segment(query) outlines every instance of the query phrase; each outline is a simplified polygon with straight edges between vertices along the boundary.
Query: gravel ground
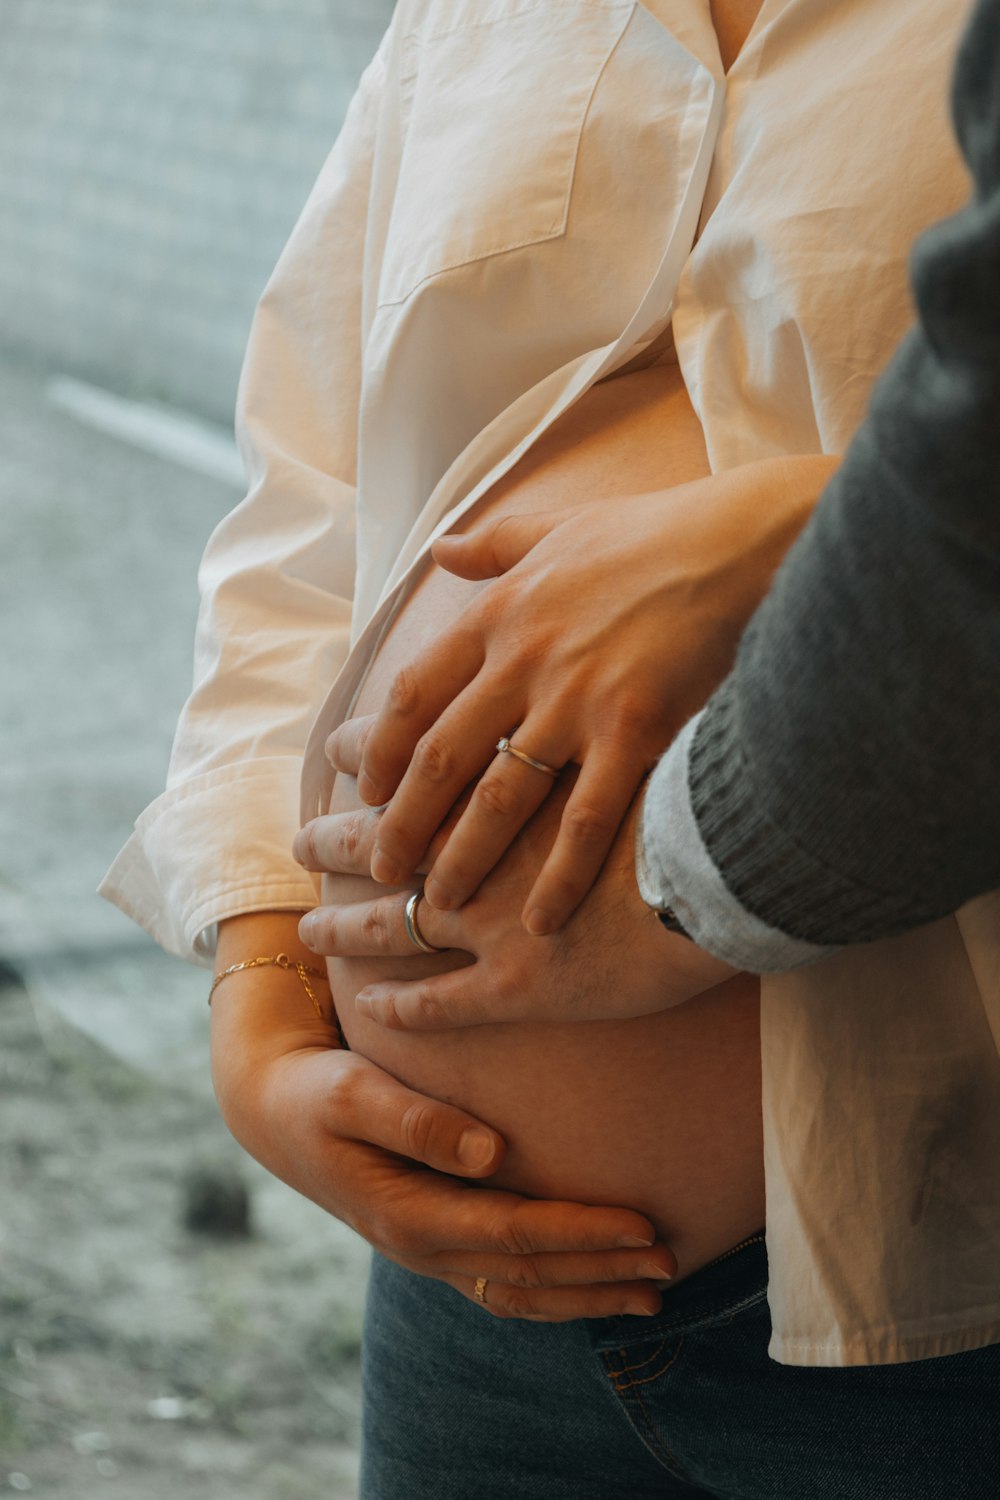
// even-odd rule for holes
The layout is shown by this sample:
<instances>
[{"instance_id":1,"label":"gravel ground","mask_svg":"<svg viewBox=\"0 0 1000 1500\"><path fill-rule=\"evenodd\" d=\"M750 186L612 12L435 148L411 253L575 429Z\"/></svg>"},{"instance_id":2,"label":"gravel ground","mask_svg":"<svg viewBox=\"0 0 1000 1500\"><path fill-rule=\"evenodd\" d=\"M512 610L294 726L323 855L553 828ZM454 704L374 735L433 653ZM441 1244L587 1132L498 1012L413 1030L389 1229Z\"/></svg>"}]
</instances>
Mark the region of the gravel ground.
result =
<instances>
[{"instance_id":1,"label":"gravel ground","mask_svg":"<svg viewBox=\"0 0 1000 1500\"><path fill-rule=\"evenodd\" d=\"M0 1484L57 1500L90 1500L117 1495L135 1500L344 1500L355 1493L359 1342L365 1254L349 1232L248 1161L229 1139L210 1102L157 1084L52 1020L42 1030L26 991L8 982L0 998ZM231 1210L229 1232L194 1230L186 1224L189 1209L221 1200L242 1207L245 1192L250 1214L245 1230Z\"/></svg>"},{"instance_id":2,"label":"gravel ground","mask_svg":"<svg viewBox=\"0 0 1000 1500\"><path fill-rule=\"evenodd\" d=\"M93 891L137 814L162 786L172 727L189 680L197 559L210 529L238 498L238 491L79 425L46 399L46 377L0 363L0 626L4 701L0 721L0 1488L69 1500L119 1495L126 1500L343 1500L354 1493L360 1313L367 1251L349 1231L266 1175L231 1142L217 1116L208 1079L205 974L167 957ZM216 1202L236 1194L235 1232L210 1234L188 1227L185 1214L195 1192ZM249 1199L249 1225L239 1232L239 1194Z\"/></svg>"}]
</instances>

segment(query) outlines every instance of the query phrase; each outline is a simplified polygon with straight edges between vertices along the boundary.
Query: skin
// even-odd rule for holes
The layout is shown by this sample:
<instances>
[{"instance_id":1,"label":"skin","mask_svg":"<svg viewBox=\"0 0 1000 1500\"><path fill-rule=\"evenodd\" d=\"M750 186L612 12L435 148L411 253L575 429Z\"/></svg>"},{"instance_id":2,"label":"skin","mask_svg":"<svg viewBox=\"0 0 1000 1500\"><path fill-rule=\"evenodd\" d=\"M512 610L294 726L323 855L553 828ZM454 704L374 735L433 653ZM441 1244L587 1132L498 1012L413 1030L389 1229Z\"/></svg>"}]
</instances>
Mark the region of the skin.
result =
<instances>
[{"instance_id":1,"label":"skin","mask_svg":"<svg viewBox=\"0 0 1000 1500\"><path fill-rule=\"evenodd\" d=\"M710 0L711 19L716 32L723 68L727 73L738 56L760 10L762 0Z\"/></svg>"},{"instance_id":2,"label":"skin","mask_svg":"<svg viewBox=\"0 0 1000 1500\"><path fill-rule=\"evenodd\" d=\"M415 1092L365 1059L338 1049L335 1029L316 1018L293 974L269 968L234 975L217 991L213 1008L213 1075L224 1116L238 1139L270 1169L356 1229L385 1253L420 1274L440 1277L470 1297L474 1276L490 1276L490 1313L548 1320L622 1312L654 1312L660 1301L654 1285L675 1267L675 1259L662 1243L654 1245L651 1220L630 1210L533 1199L475 1185L503 1163L505 1142L466 1111ZM231 919L220 928L219 968L263 952L284 951L304 959L310 955L296 934L298 914L264 912ZM729 67L757 6L711 1L725 66ZM476 1163L459 1159L462 1141L480 1146Z\"/></svg>"},{"instance_id":3,"label":"skin","mask_svg":"<svg viewBox=\"0 0 1000 1500\"><path fill-rule=\"evenodd\" d=\"M441 623L421 654L395 673L361 747L358 793L369 806L391 802L380 823L371 866L373 879L391 885L411 876L437 828L470 782L479 777L468 805L431 869L424 888L429 905L450 910L469 896L552 789L552 779L494 750L505 733L551 767L581 766L557 837L524 904L525 926L537 936L559 928L594 882L643 777L689 715L702 705L729 668L743 626L766 591L773 573L814 507L839 460L822 454L769 460L687 483L617 497L614 504L491 516L467 534L440 539L433 548L437 564L464 579L497 579ZM352 775L358 748L357 730L348 723L331 736L326 750L334 765ZM669 466L704 472L708 461L690 431L680 451L670 442ZM675 433L694 420L688 402L662 399L664 430ZM652 372L619 380L622 393L631 384L649 385ZM649 441L661 432L651 421L635 421ZM635 458L623 444L623 458L634 475Z\"/></svg>"},{"instance_id":4,"label":"skin","mask_svg":"<svg viewBox=\"0 0 1000 1500\"><path fill-rule=\"evenodd\" d=\"M430 1033L381 1025L355 1001L377 985L457 983L448 973L468 962L454 952L431 958L339 948L329 962L334 995L351 1047L411 1088L466 1109L499 1130L509 1148L494 1182L533 1197L628 1205L646 1214L678 1258L678 1275L686 1275L759 1227L763 1220L757 982L740 976L670 1009L651 1010L658 990L665 1004L679 998L665 978L675 960L660 926L638 898L627 832L563 942L529 937L518 924L528 891L576 788L514 762L522 780L546 788L542 803L495 872L504 894L468 903L477 923L476 981L502 1003L516 990L520 1002L560 1003L591 1017L610 999L620 1008L615 1016L579 1025L570 1013L546 1022L503 1019ZM663 640L684 669L694 705L726 670L741 621L734 600L749 614L808 509L802 494L814 461L803 458L732 479L702 479L708 466L702 433L675 365L669 362L601 383L567 413L465 521L467 528L519 526L525 517L548 514L561 543L538 574L532 609L519 615L516 634L528 653L545 588L560 586L567 537L583 533L589 510L621 541L613 566L585 540L576 562L597 569L593 587L577 592L574 615L557 611L527 665L567 664L572 694L601 686L614 644L574 651L577 632L620 601L638 625L629 638L662 670ZM377 711L400 668L413 672L414 653L443 640L454 623L507 584L463 580L430 567L416 579L369 667L355 707L359 714ZM337 910L391 894L355 873L325 879L323 907ZM619 576L619 556L645 558L648 578L670 575L666 596L628 571L628 588L607 582ZM334 784L332 814L360 809L353 782L342 772ZM733 617L729 642L720 649L713 627ZM642 940L623 931L626 911L642 924ZM659 541L640 519L651 509L659 518ZM636 986L645 995L634 1015Z\"/></svg>"},{"instance_id":5,"label":"skin","mask_svg":"<svg viewBox=\"0 0 1000 1500\"><path fill-rule=\"evenodd\" d=\"M231 976L216 989L212 1005L212 1074L223 1119L237 1140L275 1175L349 1225L385 1255L418 1274L443 1280L471 1298L476 1277L489 1277L488 1312L494 1316L543 1321L618 1314L648 1315L661 1305L656 1285L675 1272L676 1260L644 1216L625 1208L592 1206L564 1201L536 1202L518 1194L475 1187L503 1162L503 1138L465 1111L414 1092L360 1056L340 1049L334 1024L320 1022L294 972L264 967ZM297 938L297 913L263 912L230 919L219 927L218 969L253 956L283 952L312 966L314 959ZM333 1013L328 987L314 981L328 1015Z\"/></svg>"},{"instance_id":6,"label":"skin","mask_svg":"<svg viewBox=\"0 0 1000 1500\"><path fill-rule=\"evenodd\" d=\"M444 1075L433 1088L407 1075L408 1061L340 1052L331 1026L319 1030L295 976L268 967L235 975L218 988L213 1004L213 1070L223 1114L237 1139L269 1169L348 1223L384 1253L420 1274L437 1276L471 1297L476 1276L490 1274L490 1311L545 1320L655 1310L660 1298L655 1284L678 1266L669 1223L657 1227L634 1186L607 1171L608 1192L578 1192L551 1173L517 1185L527 1121L514 1122L512 1153L504 1120L472 1085L462 1101ZM588 439L585 410L574 427L533 454L517 479L530 484L534 503L555 505L558 497L545 476L562 443L603 488L621 482L622 458L643 452L635 423L659 429L666 401L674 464L705 465L699 428L690 427L686 459L676 445L686 419L668 391L649 404L623 379L600 388L594 400L609 404L621 423ZM297 941L297 916L256 913L222 925L218 967L262 953L284 951L308 959L313 951ZM758 515L780 493L787 514L804 518L810 503L805 460L776 490L773 473L744 499ZM689 1105L676 1148L695 1162L697 1145L715 1125L708 1094ZM698 1254L718 1253L734 1241L725 1212L713 1225L713 1201L690 1209L710 1239ZM489 1121L487 1164L472 1169L457 1158L457 1142L467 1127ZM740 1055L754 1055L752 1036L742 1043L745 1011L715 1004L710 1012ZM758 1227L762 1217L753 1189L750 1206L739 1212L735 1238ZM678 1054L685 1076L701 1051L686 1042ZM621 1236L646 1239L653 1254L618 1244ZM668 941L648 912L641 912L650 936ZM486 1175L503 1191L487 1193L476 1183ZM683 1034L693 1036L699 1016L693 1010ZM304 1028L288 1026L292 1002ZM681 1239L687 1267L698 1257ZM395 960L396 972L412 972L409 960ZM350 1008L350 991L338 992L338 1005ZM631 878L631 900L638 897L625 859L618 867ZM521 1103L532 1104L531 1089L525 1085ZM709 673L726 670L719 658ZM476 964L491 963L485 949ZM759 1125L742 1132L751 1141Z\"/></svg>"},{"instance_id":7,"label":"skin","mask_svg":"<svg viewBox=\"0 0 1000 1500\"><path fill-rule=\"evenodd\" d=\"M568 795L568 780L550 796L544 813L533 820L470 901L457 910L440 912L421 901L418 907L419 933L433 946L466 956L459 966L416 979L369 984L355 995L355 1013L394 1030L434 1031L505 1022L570 1022L613 1021L653 1014L682 1003L736 976L736 970L707 954L684 937L667 932L641 898L634 878L635 807L628 814L593 896L561 931L542 941L527 934L518 918L518 889L531 879L551 821ZM298 933L313 953L346 958L415 958L414 947L406 929L404 911L410 893L403 891L358 904L322 905L302 918ZM293 851L307 869L365 878L379 824L380 813L363 809L316 820L300 832ZM616 982L626 964L631 978L626 986Z\"/></svg>"}]
</instances>

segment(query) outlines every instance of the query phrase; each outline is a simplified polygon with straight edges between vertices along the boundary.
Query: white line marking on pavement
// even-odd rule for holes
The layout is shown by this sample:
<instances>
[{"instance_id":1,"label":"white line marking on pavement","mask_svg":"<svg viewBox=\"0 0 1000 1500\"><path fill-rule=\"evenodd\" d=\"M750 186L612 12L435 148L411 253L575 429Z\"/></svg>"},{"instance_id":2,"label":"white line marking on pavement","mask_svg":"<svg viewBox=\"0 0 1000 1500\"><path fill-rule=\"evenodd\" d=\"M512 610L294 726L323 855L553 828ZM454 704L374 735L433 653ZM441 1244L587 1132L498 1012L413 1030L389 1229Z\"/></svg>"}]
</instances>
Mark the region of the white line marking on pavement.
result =
<instances>
[{"instance_id":1,"label":"white line marking on pavement","mask_svg":"<svg viewBox=\"0 0 1000 1500\"><path fill-rule=\"evenodd\" d=\"M85 424L139 448L199 473L238 487L245 487L246 479L235 441L225 429L167 407L131 400L68 376L58 376L49 381L45 391L49 402Z\"/></svg>"}]
</instances>

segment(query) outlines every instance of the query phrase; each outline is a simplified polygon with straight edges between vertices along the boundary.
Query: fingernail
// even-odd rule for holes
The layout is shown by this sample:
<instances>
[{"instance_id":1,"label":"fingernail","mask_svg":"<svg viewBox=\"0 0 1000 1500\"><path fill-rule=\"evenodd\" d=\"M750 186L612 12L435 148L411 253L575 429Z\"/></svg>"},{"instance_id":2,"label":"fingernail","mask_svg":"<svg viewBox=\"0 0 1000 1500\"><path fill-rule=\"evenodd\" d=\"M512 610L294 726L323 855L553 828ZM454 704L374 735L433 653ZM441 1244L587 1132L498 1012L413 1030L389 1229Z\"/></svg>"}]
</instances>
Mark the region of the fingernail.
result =
<instances>
[{"instance_id":1,"label":"fingernail","mask_svg":"<svg viewBox=\"0 0 1000 1500\"><path fill-rule=\"evenodd\" d=\"M624 1310L626 1314L635 1316L650 1317L654 1315L654 1310L637 1300L630 1300L627 1304Z\"/></svg>"},{"instance_id":2,"label":"fingernail","mask_svg":"<svg viewBox=\"0 0 1000 1500\"><path fill-rule=\"evenodd\" d=\"M370 868L372 877L376 882L386 884L396 884L402 879L402 873L397 864L377 847L373 853Z\"/></svg>"},{"instance_id":3,"label":"fingernail","mask_svg":"<svg viewBox=\"0 0 1000 1500\"><path fill-rule=\"evenodd\" d=\"M362 801L369 805L376 805L382 800L378 794L378 787L367 773L361 771L357 780L357 788L358 794Z\"/></svg>"},{"instance_id":4,"label":"fingernail","mask_svg":"<svg viewBox=\"0 0 1000 1500\"><path fill-rule=\"evenodd\" d=\"M617 1242L618 1248L649 1248L654 1242L651 1237L643 1238L629 1235L621 1237Z\"/></svg>"},{"instance_id":5,"label":"fingernail","mask_svg":"<svg viewBox=\"0 0 1000 1500\"><path fill-rule=\"evenodd\" d=\"M468 1168L478 1168L486 1165L494 1155L494 1143L492 1135L487 1131L479 1127L470 1127L463 1132L457 1144L456 1155L461 1164Z\"/></svg>"},{"instance_id":6,"label":"fingernail","mask_svg":"<svg viewBox=\"0 0 1000 1500\"><path fill-rule=\"evenodd\" d=\"M371 1017L372 1013L372 1002L371 997L366 991L361 991L355 997L354 1004L355 1012L359 1015L366 1017Z\"/></svg>"},{"instance_id":7,"label":"fingernail","mask_svg":"<svg viewBox=\"0 0 1000 1500\"><path fill-rule=\"evenodd\" d=\"M315 917L310 914L301 918L298 928L299 937L305 946L312 948L315 940L317 922Z\"/></svg>"},{"instance_id":8,"label":"fingernail","mask_svg":"<svg viewBox=\"0 0 1000 1500\"><path fill-rule=\"evenodd\" d=\"M647 1262L641 1264L637 1271L639 1275L655 1281L668 1281L672 1280L672 1272L652 1262Z\"/></svg>"},{"instance_id":9,"label":"fingernail","mask_svg":"<svg viewBox=\"0 0 1000 1500\"><path fill-rule=\"evenodd\" d=\"M424 888L424 896L430 905L440 910L449 910L453 904L451 893L436 879L432 877L426 881Z\"/></svg>"},{"instance_id":10,"label":"fingernail","mask_svg":"<svg viewBox=\"0 0 1000 1500\"><path fill-rule=\"evenodd\" d=\"M530 935L539 936L549 935L555 928L550 914L539 908L534 908L528 915L525 922L526 929Z\"/></svg>"}]
</instances>

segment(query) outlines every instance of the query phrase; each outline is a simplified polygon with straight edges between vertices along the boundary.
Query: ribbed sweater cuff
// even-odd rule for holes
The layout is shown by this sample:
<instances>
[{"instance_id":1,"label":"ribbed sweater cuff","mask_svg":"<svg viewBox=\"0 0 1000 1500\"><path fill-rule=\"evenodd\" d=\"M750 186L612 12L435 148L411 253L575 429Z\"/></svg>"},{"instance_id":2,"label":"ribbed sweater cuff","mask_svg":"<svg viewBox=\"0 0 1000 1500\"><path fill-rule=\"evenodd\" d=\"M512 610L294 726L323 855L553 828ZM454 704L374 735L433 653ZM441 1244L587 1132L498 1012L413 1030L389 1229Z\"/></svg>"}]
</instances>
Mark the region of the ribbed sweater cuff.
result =
<instances>
[{"instance_id":1,"label":"ribbed sweater cuff","mask_svg":"<svg viewBox=\"0 0 1000 1500\"><path fill-rule=\"evenodd\" d=\"M691 808L688 783L688 751L698 723L697 718L687 724L649 777L637 833L636 870L640 891L647 903L660 911L669 907L682 923L685 931L699 946L737 968L759 973L788 970L823 957L830 950L796 940L767 925L741 906L728 889L704 845Z\"/></svg>"},{"instance_id":2,"label":"ribbed sweater cuff","mask_svg":"<svg viewBox=\"0 0 1000 1500\"><path fill-rule=\"evenodd\" d=\"M711 699L696 728L688 758L689 790L694 817L710 858L739 904L767 925L800 941L830 947L873 940L913 925L912 902L846 878L802 848L768 812L766 776L759 776L745 755L746 735L742 730L735 678L731 676Z\"/></svg>"}]
</instances>

